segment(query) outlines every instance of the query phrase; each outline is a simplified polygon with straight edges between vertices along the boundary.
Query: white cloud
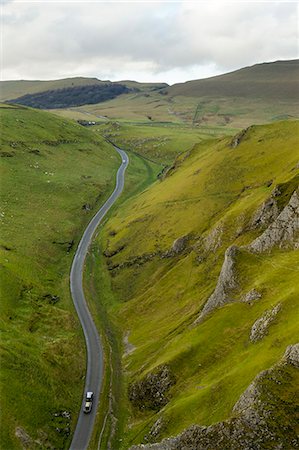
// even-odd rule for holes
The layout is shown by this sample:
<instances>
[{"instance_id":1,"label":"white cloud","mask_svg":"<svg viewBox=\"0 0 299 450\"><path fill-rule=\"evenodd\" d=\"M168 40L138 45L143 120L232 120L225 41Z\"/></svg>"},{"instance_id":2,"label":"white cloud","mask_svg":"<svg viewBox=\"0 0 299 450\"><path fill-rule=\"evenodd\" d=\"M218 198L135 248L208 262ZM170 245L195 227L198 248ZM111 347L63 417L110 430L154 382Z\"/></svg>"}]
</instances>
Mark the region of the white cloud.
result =
<instances>
[{"instance_id":1,"label":"white cloud","mask_svg":"<svg viewBox=\"0 0 299 450\"><path fill-rule=\"evenodd\" d=\"M3 5L2 21L3 25L3 79L46 79L80 75L114 79L156 80L172 82L203 77L264 61L297 58L297 29L298 12L296 3L274 2L222 2L218 1L202 2L99 2L70 2L66 1L30 2L23 1L10 1Z\"/></svg>"}]
</instances>

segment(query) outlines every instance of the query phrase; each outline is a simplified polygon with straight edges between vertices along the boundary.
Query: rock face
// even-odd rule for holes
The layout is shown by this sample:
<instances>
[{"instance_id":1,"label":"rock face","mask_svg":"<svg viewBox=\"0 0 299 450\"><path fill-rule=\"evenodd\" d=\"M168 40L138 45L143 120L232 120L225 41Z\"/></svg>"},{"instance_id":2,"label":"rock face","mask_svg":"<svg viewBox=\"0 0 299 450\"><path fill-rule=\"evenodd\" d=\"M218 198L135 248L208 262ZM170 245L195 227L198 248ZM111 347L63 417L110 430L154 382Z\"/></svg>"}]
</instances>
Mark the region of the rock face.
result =
<instances>
[{"instance_id":1,"label":"rock face","mask_svg":"<svg viewBox=\"0 0 299 450\"><path fill-rule=\"evenodd\" d=\"M261 236L257 237L247 248L254 253L260 253L265 251L269 251L275 246L284 247L299 248L299 199L298 188L293 194L288 204L284 208L272 224L263 232Z\"/></svg>"},{"instance_id":2,"label":"rock face","mask_svg":"<svg viewBox=\"0 0 299 450\"><path fill-rule=\"evenodd\" d=\"M243 302L251 304L253 301L259 300L262 296L262 294L255 289L253 289L246 293L242 299Z\"/></svg>"},{"instance_id":3,"label":"rock face","mask_svg":"<svg viewBox=\"0 0 299 450\"><path fill-rule=\"evenodd\" d=\"M274 450L299 449L299 438L297 432L296 409L298 405L285 402L284 391L286 385L295 381L299 364L299 343L288 347L282 360L275 366L259 374L240 397L233 409L234 416L230 419L207 427L196 425L190 427L178 436L165 439L161 443L132 446L130 450L226 450L259 450L270 449Z\"/></svg>"},{"instance_id":4,"label":"rock face","mask_svg":"<svg viewBox=\"0 0 299 450\"><path fill-rule=\"evenodd\" d=\"M147 374L145 378L129 386L129 399L134 406L141 410L147 409L154 410L158 410L169 402L167 394L171 386L175 384L175 379L170 369L167 365L160 366L155 372Z\"/></svg>"},{"instance_id":5,"label":"rock face","mask_svg":"<svg viewBox=\"0 0 299 450\"><path fill-rule=\"evenodd\" d=\"M230 144L231 148L236 148L241 142L247 133L250 128L249 126L248 128L247 128L243 130L235 136L233 138Z\"/></svg>"},{"instance_id":6,"label":"rock face","mask_svg":"<svg viewBox=\"0 0 299 450\"><path fill-rule=\"evenodd\" d=\"M183 252L186 248L186 247L188 240L188 236L184 236L175 240L172 246L172 247L171 251L175 254L179 254Z\"/></svg>"},{"instance_id":7,"label":"rock face","mask_svg":"<svg viewBox=\"0 0 299 450\"><path fill-rule=\"evenodd\" d=\"M231 246L226 250L224 262L219 276L215 290L209 298L204 307L196 323L200 322L202 318L216 308L221 306L231 301L231 297L230 295L233 289L237 288L237 284L235 272L235 262L236 256L239 250L238 246Z\"/></svg>"},{"instance_id":8,"label":"rock face","mask_svg":"<svg viewBox=\"0 0 299 450\"><path fill-rule=\"evenodd\" d=\"M279 214L279 210L276 199L275 200L275 195L273 195L265 201L256 212L253 217L251 223L251 228L258 228L263 226L267 226L271 223L277 218ZM275 190L274 193L276 192Z\"/></svg>"},{"instance_id":9,"label":"rock face","mask_svg":"<svg viewBox=\"0 0 299 450\"><path fill-rule=\"evenodd\" d=\"M284 361L288 364L292 365L298 369L299 369L299 343L296 343L298 344L288 346L284 355L284 357L283 361Z\"/></svg>"},{"instance_id":10,"label":"rock face","mask_svg":"<svg viewBox=\"0 0 299 450\"><path fill-rule=\"evenodd\" d=\"M275 319L281 308L281 304L277 304L273 309L269 310L266 311L264 315L260 318L256 320L252 327L250 335L250 341L252 342L256 342L261 339L267 334L269 327L271 324Z\"/></svg>"}]
</instances>

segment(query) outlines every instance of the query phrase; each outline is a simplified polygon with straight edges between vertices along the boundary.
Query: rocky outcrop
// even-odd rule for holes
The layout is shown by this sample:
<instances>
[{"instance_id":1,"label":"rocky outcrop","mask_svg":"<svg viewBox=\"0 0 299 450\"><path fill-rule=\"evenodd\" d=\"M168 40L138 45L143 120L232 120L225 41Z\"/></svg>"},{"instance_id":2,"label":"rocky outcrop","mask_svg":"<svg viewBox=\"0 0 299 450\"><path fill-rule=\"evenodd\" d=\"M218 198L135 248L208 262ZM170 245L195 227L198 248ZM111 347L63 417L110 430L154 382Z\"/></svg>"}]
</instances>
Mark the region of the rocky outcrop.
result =
<instances>
[{"instance_id":1,"label":"rocky outcrop","mask_svg":"<svg viewBox=\"0 0 299 450\"><path fill-rule=\"evenodd\" d=\"M204 240L203 243L204 247L207 252L214 252L221 246L222 242L223 228L223 224L219 224L214 228L212 230Z\"/></svg>"},{"instance_id":2,"label":"rocky outcrop","mask_svg":"<svg viewBox=\"0 0 299 450\"><path fill-rule=\"evenodd\" d=\"M232 148L236 148L241 142L244 138L248 131L249 131L250 127L249 127L245 129L241 131L241 132L234 136L230 144L231 149Z\"/></svg>"},{"instance_id":3,"label":"rocky outcrop","mask_svg":"<svg viewBox=\"0 0 299 450\"><path fill-rule=\"evenodd\" d=\"M272 195L267 199L263 203L258 209L252 218L250 228L256 229L254 228L256 228L268 226L271 223L278 217L280 211L279 210L277 202L275 196L277 195ZM276 192L275 190L274 193Z\"/></svg>"},{"instance_id":4,"label":"rocky outcrop","mask_svg":"<svg viewBox=\"0 0 299 450\"><path fill-rule=\"evenodd\" d=\"M179 254L183 252L186 248L189 238L188 236L183 236L181 237L176 239L173 243L171 250L174 254Z\"/></svg>"},{"instance_id":5,"label":"rocky outcrop","mask_svg":"<svg viewBox=\"0 0 299 450\"><path fill-rule=\"evenodd\" d=\"M232 301L231 293L237 286L237 281L235 272L236 256L239 250L238 246L231 246L226 250L224 262L219 276L215 290L209 298L204 307L199 317L195 323L199 323L204 316L209 313L216 308L220 307L229 302Z\"/></svg>"},{"instance_id":6,"label":"rocky outcrop","mask_svg":"<svg viewBox=\"0 0 299 450\"><path fill-rule=\"evenodd\" d=\"M242 300L244 303L248 303L250 304L255 301L258 300L262 297L262 294L258 291L255 289L251 289L250 291L245 294L242 298Z\"/></svg>"},{"instance_id":7,"label":"rocky outcrop","mask_svg":"<svg viewBox=\"0 0 299 450\"><path fill-rule=\"evenodd\" d=\"M165 439L156 444L134 445L130 450L242 450L259 450L270 449L274 450L299 449L299 438L297 432L296 410L297 406L295 401L291 403L285 400L285 390L291 383L295 383L299 361L299 343L288 347L281 361L273 367L260 373L240 397L233 409L233 415L231 419L208 426L193 425L178 436Z\"/></svg>"},{"instance_id":8,"label":"rocky outcrop","mask_svg":"<svg viewBox=\"0 0 299 450\"><path fill-rule=\"evenodd\" d=\"M144 437L144 441L149 442L156 442L165 426L165 422L163 418L164 417L159 417L155 422L151 428L148 434Z\"/></svg>"},{"instance_id":9,"label":"rocky outcrop","mask_svg":"<svg viewBox=\"0 0 299 450\"><path fill-rule=\"evenodd\" d=\"M284 355L283 362L285 362L287 364L292 365L298 369L299 369L299 343L297 344L288 346Z\"/></svg>"},{"instance_id":10,"label":"rocky outcrop","mask_svg":"<svg viewBox=\"0 0 299 450\"><path fill-rule=\"evenodd\" d=\"M262 339L268 332L269 327L275 319L277 315L281 309L281 305L279 302L273 309L269 310L266 311L263 316L256 320L251 329L250 337L250 341L252 342L256 342Z\"/></svg>"},{"instance_id":11,"label":"rocky outcrop","mask_svg":"<svg viewBox=\"0 0 299 450\"><path fill-rule=\"evenodd\" d=\"M129 391L128 393L129 399L134 406L141 410L147 409L154 410L158 410L167 404L169 400L167 394L169 390L175 383L175 378L167 364L159 367L156 371L148 374L141 380L134 383L129 386Z\"/></svg>"},{"instance_id":12,"label":"rocky outcrop","mask_svg":"<svg viewBox=\"0 0 299 450\"><path fill-rule=\"evenodd\" d=\"M275 246L284 247L299 248L299 190L297 189L290 198L289 202L270 226L246 248L254 253L260 253L271 250Z\"/></svg>"},{"instance_id":13,"label":"rocky outcrop","mask_svg":"<svg viewBox=\"0 0 299 450\"><path fill-rule=\"evenodd\" d=\"M15 435L19 440L23 448L26 449L32 447L34 443L33 439L31 438L27 432L23 428L19 426L20 427L16 427L15 431Z\"/></svg>"}]
</instances>

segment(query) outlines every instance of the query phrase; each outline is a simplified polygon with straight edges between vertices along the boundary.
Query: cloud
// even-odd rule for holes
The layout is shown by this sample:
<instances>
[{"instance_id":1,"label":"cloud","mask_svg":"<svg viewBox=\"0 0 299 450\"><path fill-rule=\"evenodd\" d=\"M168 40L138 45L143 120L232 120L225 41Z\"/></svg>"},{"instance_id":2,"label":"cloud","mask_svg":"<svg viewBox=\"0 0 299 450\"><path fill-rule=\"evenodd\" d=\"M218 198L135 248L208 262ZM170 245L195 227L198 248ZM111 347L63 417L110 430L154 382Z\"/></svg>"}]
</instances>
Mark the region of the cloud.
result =
<instances>
[{"instance_id":1,"label":"cloud","mask_svg":"<svg viewBox=\"0 0 299 450\"><path fill-rule=\"evenodd\" d=\"M190 78L199 78L259 62L280 59L291 59L297 57L297 28L298 12L296 3L270 2L266 3L236 2L136 2L79 2L57 1L40 2L10 1L2 6L3 79L44 79L83 75L114 79L129 78L144 80L180 81Z\"/></svg>"}]
</instances>

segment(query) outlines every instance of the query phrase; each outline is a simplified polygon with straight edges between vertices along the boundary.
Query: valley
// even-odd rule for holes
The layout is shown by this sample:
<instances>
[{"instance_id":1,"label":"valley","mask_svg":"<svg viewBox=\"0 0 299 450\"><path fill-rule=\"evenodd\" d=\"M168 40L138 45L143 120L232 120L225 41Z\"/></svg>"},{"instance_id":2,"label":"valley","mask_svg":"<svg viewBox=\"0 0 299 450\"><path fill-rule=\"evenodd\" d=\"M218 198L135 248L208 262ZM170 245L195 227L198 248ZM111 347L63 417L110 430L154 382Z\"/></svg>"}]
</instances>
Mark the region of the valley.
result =
<instances>
[{"instance_id":1,"label":"valley","mask_svg":"<svg viewBox=\"0 0 299 450\"><path fill-rule=\"evenodd\" d=\"M296 395L299 360L298 341L299 153L298 99L294 93L298 68L298 60L258 65L216 77L170 86L164 83L118 82L131 91L104 102L43 110L10 103L1 103L1 196L1 268L2 312L1 399L4 411L1 441L6 449L69 448L80 410L85 380L86 354L83 335L69 291L69 275L76 248L87 225L113 191L116 173L122 162L113 145L127 151L130 162L126 172L124 190L98 228L87 255L83 279L85 296L104 347L104 374L102 392L88 449L136 450L140 448L161 450L223 448L239 449L258 444L258 448L297 448ZM55 91L106 84L101 80L80 78L47 82L2 82L1 101ZM94 122L88 126L79 125L78 120Z\"/></svg>"}]
</instances>

